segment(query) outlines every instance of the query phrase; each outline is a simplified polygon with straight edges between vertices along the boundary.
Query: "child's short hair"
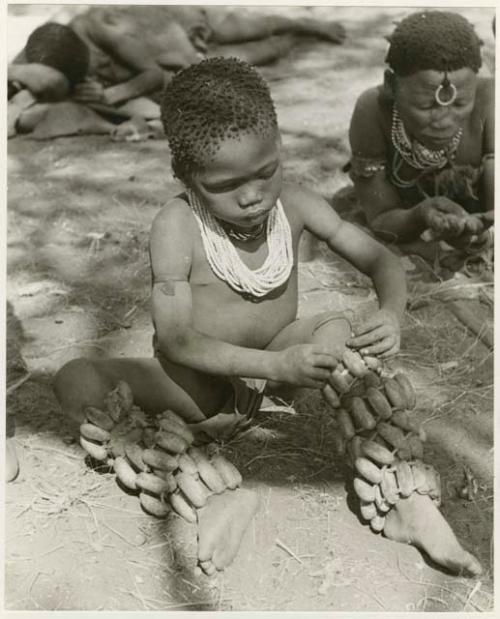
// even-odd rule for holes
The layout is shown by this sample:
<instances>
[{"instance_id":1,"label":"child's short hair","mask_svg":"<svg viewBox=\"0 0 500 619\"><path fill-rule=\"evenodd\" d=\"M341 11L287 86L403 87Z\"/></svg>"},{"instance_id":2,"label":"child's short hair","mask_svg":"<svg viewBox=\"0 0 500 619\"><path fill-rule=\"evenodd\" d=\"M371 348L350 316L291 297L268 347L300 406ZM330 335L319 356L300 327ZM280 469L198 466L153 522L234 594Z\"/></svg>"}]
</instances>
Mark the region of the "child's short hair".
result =
<instances>
[{"instance_id":1,"label":"child's short hair","mask_svg":"<svg viewBox=\"0 0 500 619\"><path fill-rule=\"evenodd\" d=\"M228 138L237 138L240 133L251 132L263 135L269 135L277 130L277 117L268 85L252 66L235 58L212 58L190 66L176 74L164 90L161 106L162 121L172 155L172 167L175 175L184 181L217 152L221 141Z\"/></svg>"},{"instance_id":2,"label":"child's short hair","mask_svg":"<svg viewBox=\"0 0 500 619\"><path fill-rule=\"evenodd\" d=\"M474 72L478 72L481 66L481 49L482 42L467 19L457 13L444 11L430 10L425 10L413 14L402 20L388 38L391 45L385 60L397 75L406 76L421 70L435 70L440 72L453 71L466 67L471 68Z\"/></svg>"},{"instance_id":3,"label":"child's short hair","mask_svg":"<svg viewBox=\"0 0 500 619\"><path fill-rule=\"evenodd\" d=\"M25 48L27 62L44 64L58 70L63 73L72 85L83 80L88 71L90 55L86 44L70 27L53 22L49 22L35 29L28 38Z\"/></svg>"}]
</instances>

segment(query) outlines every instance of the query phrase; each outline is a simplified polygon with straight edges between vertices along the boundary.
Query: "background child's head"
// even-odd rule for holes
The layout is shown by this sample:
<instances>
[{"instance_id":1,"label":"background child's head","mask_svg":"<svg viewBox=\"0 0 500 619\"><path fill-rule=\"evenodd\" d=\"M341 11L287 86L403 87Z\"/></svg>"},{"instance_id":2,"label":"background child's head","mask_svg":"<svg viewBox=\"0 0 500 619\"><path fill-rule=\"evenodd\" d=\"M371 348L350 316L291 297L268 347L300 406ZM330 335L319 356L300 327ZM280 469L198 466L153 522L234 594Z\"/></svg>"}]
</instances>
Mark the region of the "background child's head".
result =
<instances>
[{"instance_id":1,"label":"background child's head","mask_svg":"<svg viewBox=\"0 0 500 619\"><path fill-rule=\"evenodd\" d=\"M434 70L440 72L450 72L467 67L477 73L481 66L481 48L482 42L476 33L472 25L461 15L451 12L433 10L417 12L403 19L397 26L389 38L390 46L386 58L387 63L397 76L407 76L422 70Z\"/></svg>"},{"instance_id":2,"label":"background child's head","mask_svg":"<svg viewBox=\"0 0 500 619\"><path fill-rule=\"evenodd\" d=\"M67 79L73 85L83 80L87 73L89 66L89 49L82 39L69 27L61 24L49 22L35 29L28 38L25 48L26 59L30 63L37 63L49 66L61 72Z\"/></svg>"},{"instance_id":3,"label":"background child's head","mask_svg":"<svg viewBox=\"0 0 500 619\"><path fill-rule=\"evenodd\" d=\"M265 137L277 134L277 117L268 86L256 70L246 63L233 58L212 58L190 66L176 74L165 90L161 103L162 120L172 155L172 167L176 176L184 182L214 156L222 142L228 139L238 139L243 134L252 134Z\"/></svg>"}]
</instances>

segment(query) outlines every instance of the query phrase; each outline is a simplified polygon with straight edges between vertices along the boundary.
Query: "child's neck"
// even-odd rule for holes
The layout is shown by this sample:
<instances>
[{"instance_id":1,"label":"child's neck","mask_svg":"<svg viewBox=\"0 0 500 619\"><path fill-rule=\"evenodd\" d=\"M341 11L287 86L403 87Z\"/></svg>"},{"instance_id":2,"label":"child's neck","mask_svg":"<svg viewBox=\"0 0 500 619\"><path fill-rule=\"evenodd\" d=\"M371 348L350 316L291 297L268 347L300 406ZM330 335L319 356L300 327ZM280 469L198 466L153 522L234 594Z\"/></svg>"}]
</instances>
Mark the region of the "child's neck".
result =
<instances>
[{"instance_id":1,"label":"child's neck","mask_svg":"<svg viewBox=\"0 0 500 619\"><path fill-rule=\"evenodd\" d=\"M220 224L230 239L242 242L246 242L258 240L266 234L267 220L249 229L238 228L226 222L219 220Z\"/></svg>"}]
</instances>

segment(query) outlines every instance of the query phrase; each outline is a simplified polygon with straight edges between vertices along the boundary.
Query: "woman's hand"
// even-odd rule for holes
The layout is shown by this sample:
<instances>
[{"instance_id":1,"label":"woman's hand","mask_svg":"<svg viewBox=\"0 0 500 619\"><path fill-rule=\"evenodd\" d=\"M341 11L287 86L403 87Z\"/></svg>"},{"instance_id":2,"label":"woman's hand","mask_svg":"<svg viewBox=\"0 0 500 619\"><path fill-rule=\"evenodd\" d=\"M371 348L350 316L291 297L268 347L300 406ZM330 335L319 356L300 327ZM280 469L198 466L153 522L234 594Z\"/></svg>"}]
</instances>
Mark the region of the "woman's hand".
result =
<instances>
[{"instance_id":1,"label":"woman's hand","mask_svg":"<svg viewBox=\"0 0 500 619\"><path fill-rule=\"evenodd\" d=\"M354 337L347 341L347 345L359 351L361 355L377 356L385 358L398 352L400 347L400 326L398 317L394 312L385 309L381 309L359 327L355 329L355 333Z\"/></svg>"},{"instance_id":2,"label":"woman's hand","mask_svg":"<svg viewBox=\"0 0 500 619\"><path fill-rule=\"evenodd\" d=\"M463 207L449 199L442 196L425 199L419 206L424 224L426 228L432 231L434 238L446 240L448 238L458 237L464 232L469 215Z\"/></svg>"}]
</instances>

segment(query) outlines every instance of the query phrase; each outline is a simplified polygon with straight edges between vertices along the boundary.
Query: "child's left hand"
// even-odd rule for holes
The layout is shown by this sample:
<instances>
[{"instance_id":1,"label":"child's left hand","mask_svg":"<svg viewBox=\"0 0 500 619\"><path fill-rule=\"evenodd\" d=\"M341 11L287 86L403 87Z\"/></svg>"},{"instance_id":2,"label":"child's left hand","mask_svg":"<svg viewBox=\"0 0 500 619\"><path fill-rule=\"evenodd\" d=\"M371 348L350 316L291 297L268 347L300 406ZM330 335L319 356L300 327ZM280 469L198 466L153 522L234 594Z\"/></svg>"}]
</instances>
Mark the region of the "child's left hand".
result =
<instances>
[{"instance_id":1,"label":"child's left hand","mask_svg":"<svg viewBox=\"0 0 500 619\"><path fill-rule=\"evenodd\" d=\"M394 354L399 351L400 345L400 327L398 318L395 313L385 309L381 309L359 327L356 329L354 337L347 341L347 345L358 350L363 355L368 355L382 357L387 357Z\"/></svg>"}]
</instances>

